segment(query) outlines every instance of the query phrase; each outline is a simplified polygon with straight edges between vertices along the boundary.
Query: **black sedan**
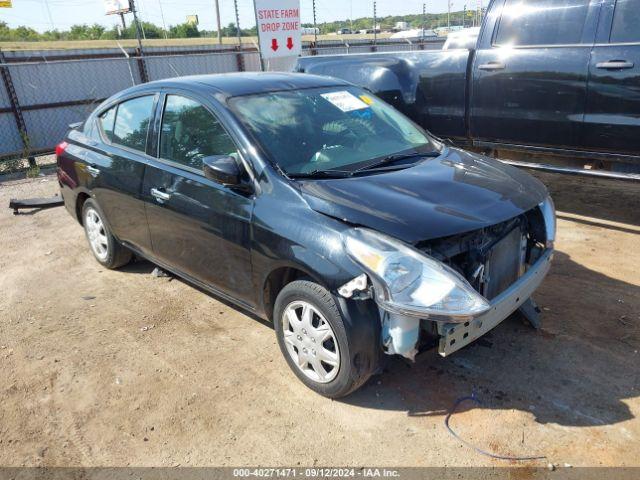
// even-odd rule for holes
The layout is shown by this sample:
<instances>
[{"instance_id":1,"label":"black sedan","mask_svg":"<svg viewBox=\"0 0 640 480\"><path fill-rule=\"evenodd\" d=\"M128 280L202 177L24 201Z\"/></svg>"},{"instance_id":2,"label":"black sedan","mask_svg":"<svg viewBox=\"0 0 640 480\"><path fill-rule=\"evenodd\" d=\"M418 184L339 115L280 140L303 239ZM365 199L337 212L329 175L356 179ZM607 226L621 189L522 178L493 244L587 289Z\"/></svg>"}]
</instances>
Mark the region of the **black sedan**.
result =
<instances>
[{"instance_id":1,"label":"black sedan","mask_svg":"<svg viewBox=\"0 0 640 480\"><path fill-rule=\"evenodd\" d=\"M102 103L82 125L72 129L57 149L58 177L67 210L82 224L95 259L107 268L121 267L137 255L274 323L279 346L295 375L310 388L329 397L342 397L362 385L379 367L384 354L399 354L412 360L418 351L434 346L445 356L478 338L516 310L533 306L530 297L549 270L555 232L555 209L543 185L525 173L490 159L447 146L378 98L346 81L303 74L252 74L246 73L178 78L144 84L122 91Z\"/></svg>"}]
</instances>

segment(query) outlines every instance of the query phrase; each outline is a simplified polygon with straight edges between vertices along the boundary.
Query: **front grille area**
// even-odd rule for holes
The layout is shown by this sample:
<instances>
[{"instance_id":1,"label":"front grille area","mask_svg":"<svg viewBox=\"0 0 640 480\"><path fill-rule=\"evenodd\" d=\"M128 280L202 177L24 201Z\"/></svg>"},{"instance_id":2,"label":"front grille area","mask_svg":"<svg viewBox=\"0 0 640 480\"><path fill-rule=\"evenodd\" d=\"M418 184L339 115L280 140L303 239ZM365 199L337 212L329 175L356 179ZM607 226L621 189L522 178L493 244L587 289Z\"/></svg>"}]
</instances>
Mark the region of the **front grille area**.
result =
<instances>
[{"instance_id":1,"label":"front grille area","mask_svg":"<svg viewBox=\"0 0 640 480\"><path fill-rule=\"evenodd\" d=\"M483 287L481 292L486 298L490 300L494 298L511 285L521 276L524 271L524 260L526 252L526 238L520 228L514 228L511 232L494 245L488 253L484 268L483 277L481 283Z\"/></svg>"},{"instance_id":2,"label":"front grille area","mask_svg":"<svg viewBox=\"0 0 640 480\"><path fill-rule=\"evenodd\" d=\"M478 230L454 236L417 243L416 247L430 256L445 263L456 270L480 293L490 301L515 282L538 257L544 246L544 223L538 207L528 212L505 222Z\"/></svg>"}]
</instances>

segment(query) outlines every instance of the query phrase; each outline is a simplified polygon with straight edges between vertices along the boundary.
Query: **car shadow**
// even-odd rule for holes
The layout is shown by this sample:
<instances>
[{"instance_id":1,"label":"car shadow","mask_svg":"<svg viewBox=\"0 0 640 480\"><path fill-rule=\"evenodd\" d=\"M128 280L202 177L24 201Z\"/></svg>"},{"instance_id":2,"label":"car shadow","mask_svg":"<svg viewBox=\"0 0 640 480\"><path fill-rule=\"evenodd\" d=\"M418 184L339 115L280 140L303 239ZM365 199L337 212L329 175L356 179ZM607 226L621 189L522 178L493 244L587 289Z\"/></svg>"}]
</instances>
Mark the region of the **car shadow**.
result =
<instances>
[{"instance_id":1,"label":"car shadow","mask_svg":"<svg viewBox=\"0 0 640 480\"><path fill-rule=\"evenodd\" d=\"M463 411L476 408L526 411L533 415L538 423L554 423L566 426L590 426L609 425L635 418L625 400L640 395L640 330L638 326L640 287L608 277L574 262L564 253L558 251L551 272L535 296L543 312L543 328L537 331L527 325L518 312L479 340L448 357L442 358L433 350L422 354L414 364L396 357L388 357L383 374L374 377L361 389L342 401L346 403L373 409L403 411L412 416L443 415L449 411L457 399L475 394L482 403L464 402L455 411ZM629 319L623 325L620 318Z\"/></svg>"}]
</instances>

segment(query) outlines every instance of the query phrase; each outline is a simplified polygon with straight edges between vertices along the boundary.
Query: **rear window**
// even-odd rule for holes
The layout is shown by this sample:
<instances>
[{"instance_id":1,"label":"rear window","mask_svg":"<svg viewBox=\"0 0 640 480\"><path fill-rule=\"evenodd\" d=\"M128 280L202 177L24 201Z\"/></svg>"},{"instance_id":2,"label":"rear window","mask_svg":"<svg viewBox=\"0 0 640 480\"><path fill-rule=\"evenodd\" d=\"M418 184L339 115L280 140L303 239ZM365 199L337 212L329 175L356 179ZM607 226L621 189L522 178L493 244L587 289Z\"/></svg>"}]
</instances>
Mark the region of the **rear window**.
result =
<instances>
[{"instance_id":1,"label":"rear window","mask_svg":"<svg viewBox=\"0 0 640 480\"><path fill-rule=\"evenodd\" d=\"M522 0L506 0L504 5L495 40L496 45L530 46L539 45L549 45L578 44L582 42L583 33L588 11L589 0L530 0L526 2Z\"/></svg>"},{"instance_id":2,"label":"rear window","mask_svg":"<svg viewBox=\"0 0 640 480\"><path fill-rule=\"evenodd\" d=\"M619 43L640 42L640 2L637 0L617 0L614 15L610 39L611 43Z\"/></svg>"},{"instance_id":3,"label":"rear window","mask_svg":"<svg viewBox=\"0 0 640 480\"><path fill-rule=\"evenodd\" d=\"M151 118L154 99L153 95L135 98L124 102L118 105L113 132L112 142L143 152L146 150L146 143L149 124Z\"/></svg>"}]
</instances>

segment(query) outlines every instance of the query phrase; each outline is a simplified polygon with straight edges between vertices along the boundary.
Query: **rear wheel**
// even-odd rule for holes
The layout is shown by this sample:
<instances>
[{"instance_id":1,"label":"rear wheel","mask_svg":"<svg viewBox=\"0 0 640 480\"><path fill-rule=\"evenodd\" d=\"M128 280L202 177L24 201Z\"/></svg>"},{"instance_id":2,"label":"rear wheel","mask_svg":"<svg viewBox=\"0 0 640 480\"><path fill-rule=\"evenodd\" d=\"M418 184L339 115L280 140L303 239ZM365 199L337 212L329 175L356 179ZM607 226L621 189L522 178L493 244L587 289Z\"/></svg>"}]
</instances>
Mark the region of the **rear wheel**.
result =
<instances>
[{"instance_id":1,"label":"rear wheel","mask_svg":"<svg viewBox=\"0 0 640 480\"><path fill-rule=\"evenodd\" d=\"M303 383L316 392L331 398L338 398L349 394L361 386L370 377L369 373L355 368L354 354L352 350L342 316L330 292L323 287L311 281L299 280L286 285L276 299L274 310L274 321L277 338L280 348L290 368Z\"/></svg>"},{"instance_id":2,"label":"rear wheel","mask_svg":"<svg viewBox=\"0 0 640 480\"><path fill-rule=\"evenodd\" d=\"M87 199L83 205L82 214L84 230L92 252L97 261L102 265L110 269L114 269L129 263L132 257L132 253L117 241L110 231L104 219L104 215L95 200L91 199Z\"/></svg>"}]
</instances>

